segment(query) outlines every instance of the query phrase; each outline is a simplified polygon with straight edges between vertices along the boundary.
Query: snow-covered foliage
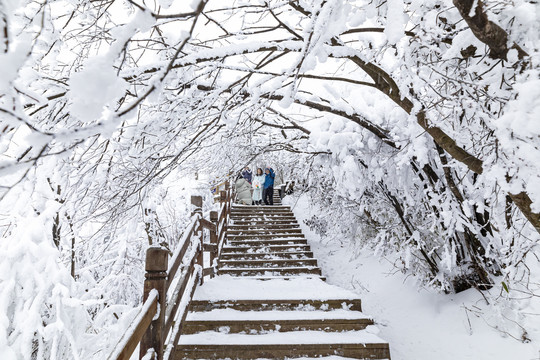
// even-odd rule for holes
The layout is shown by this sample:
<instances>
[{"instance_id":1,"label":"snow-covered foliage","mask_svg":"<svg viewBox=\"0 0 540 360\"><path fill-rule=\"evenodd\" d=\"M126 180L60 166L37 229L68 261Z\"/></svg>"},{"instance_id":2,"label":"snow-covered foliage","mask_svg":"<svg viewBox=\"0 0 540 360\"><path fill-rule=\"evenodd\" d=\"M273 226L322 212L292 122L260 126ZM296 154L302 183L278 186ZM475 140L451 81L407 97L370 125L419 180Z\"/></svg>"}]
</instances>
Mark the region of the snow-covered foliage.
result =
<instances>
[{"instance_id":1,"label":"snow-covered foliage","mask_svg":"<svg viewBox=\"0 0 540 360\"><path fill-rule=\"evenodd\" d=\"M373 317L380 330L379 335L390 343L392 358L430 360L435 356L440 360L465 359L536 359L538 351L537 345L540 334L540 325L537 320L537 314L540 308L540 298L531 296L509 297L500 287L480 292L473 288L459 293L442 296L435 288L419 284L419 278L397 270L395 266L403 261L397 253L390 253L384 256L373 256L372 250L359 248L356 244L345 241L341 243L329 240L328 236L320 237L304 223L314 216L327 216L325 207L312 202L309 196L295 194L284 199L285 203L292 206L314 253L329 283L352 290L361 296L363 311ZM527 263L536 274L540 263L531 257ZM339 238L341 233L331 233L329 228L328 234ZM538 282L529 284L538 291Z\"/></svg>"},{"instance_id":2,"label":"snow-covered foliage","mask_svg":"<svg viewBox=\"0 0 540 360\"><path fill-rule=\"evenodd\" d=\"M310 219L312 226L323 232L329 227L341 228L344 241L401 259L400 269L445 292L502 286L509 297L516 291L530 292L525 258L536 256L540 227L540 145L539 54L540 40L539 3L528 1L501 2L453 0L413 1L316 0L294 1L160 1L156 2L75 0L49 1L8 0L0 2L0 269L0 353L15 358L102 358L114 339L100 334L117 331L132 313L120 314L139 303L144 249L155 240L174 244L188 218L187 195L198 190L188 179L203 174L210 182L249 164L281 166L280 172L308 191L316 203L324 204L329 216ZM88 346L91 337L105 339L100 353Z\"/></svg>"}]
</instances>

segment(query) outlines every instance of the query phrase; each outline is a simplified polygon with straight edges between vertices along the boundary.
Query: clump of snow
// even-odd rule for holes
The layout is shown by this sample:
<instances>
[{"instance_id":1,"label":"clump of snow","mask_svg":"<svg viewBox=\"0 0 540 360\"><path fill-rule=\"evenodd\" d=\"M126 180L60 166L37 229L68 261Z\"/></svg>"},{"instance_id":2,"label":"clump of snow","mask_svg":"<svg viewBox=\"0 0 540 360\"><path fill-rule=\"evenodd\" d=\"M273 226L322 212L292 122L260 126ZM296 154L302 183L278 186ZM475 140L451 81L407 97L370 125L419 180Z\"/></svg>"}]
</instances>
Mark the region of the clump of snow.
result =
<instances>
[{"instance_id":1,"label":"clump of snow","mask_svg":"<svg viewBox=\"0 0 540 360\"><path fill-rule=\"evenodd\" d=\"M105 57L100 56L88 60L82 70L71 77L69 82L70 90L70 95L72 100L71 113L82 121L89 122L99 120L106 107L112 107L117 99L123 95L125 90L126 84L124 80L118 77L109 60Z\"/></svg>"},{"instance_id":2,"label":"clump of snow","mask_svg":"<svg viewBox=\"0 0 540 360\"><path fill-rule=\"evenodd\" d=\"M10 48L10 52L1 52L0 55L0 73L0 93L4 93L9 92L16 78L18 77L19 71L27 60L28 52L31 46L30 39L26 39L28 36L21 36L21 38L14 44Z\"/></svg>"},{"instance_id":3,"label":"clump of snow","mask_svg":"<svg viewBox=\"0 0 540 360\"><path fill-rule=\"evenodd\" d=\"M540 137L540 123L537 118L540 113L540 87L539 72L531 70L521 77L521 82L515 85L516 91L516 97L508 103L505 113L494 123L501 148L508 154L508 158L504 160L508 173L498 170L498 163L492 170L492 174L500 179L501 185L513 193L518 193L524 190L530 195L532 202L531 209L536 213L540 212L540 175L538 171L538 164L540 164L540 147L537 142ZM514 177L508 185L506 180L507 175Z\"/></svg>"},{"instance_id":4,"label":"clump of snow","mask_svg":"<svg viewBox=\"0 0 540 360\"><path fill-rule=\"evenodd\" d=\"M387 23L384 32L390 44L396 44L404 35L405 28L404 17L404 5L402 0L387 0Z\"/></svg>"},{"instance_id":5,"label":"clump of snow","mask_svg":"<svg viewBox=\"0 0 540 360\"><path fill-rule=\"evenodd\" d=\"M74 289L74 283L66 269L60 264L59 255L47 236L47 213L39 216L25 219L25 227L19 226L12 230L12 237L0 242L0 323L0 353L3 359L53 359L67 353L74 359L78 359L82 345L79 341L86 328L88 316L78 301L68 301ZM32 358L33 349L38 350Z\"/></svg>"}]
</instances>

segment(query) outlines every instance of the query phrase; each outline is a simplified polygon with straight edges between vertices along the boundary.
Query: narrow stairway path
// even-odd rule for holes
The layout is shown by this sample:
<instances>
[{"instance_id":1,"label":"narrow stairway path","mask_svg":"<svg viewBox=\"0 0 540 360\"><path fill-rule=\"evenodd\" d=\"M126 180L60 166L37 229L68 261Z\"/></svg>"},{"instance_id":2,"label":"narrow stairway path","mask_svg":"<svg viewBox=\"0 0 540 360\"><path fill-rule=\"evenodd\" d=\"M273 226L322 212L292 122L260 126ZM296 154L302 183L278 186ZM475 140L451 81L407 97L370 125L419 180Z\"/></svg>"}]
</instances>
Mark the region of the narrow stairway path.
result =
<instances>
[{"instance_id":1,"label":"narrow stairway path","mask_svg":"<svg viewBox=\"0 0 540 360\"><path fill-rule=\"evenodd\" d=\"M377 336L378 329L374 326L371 318L361 312L361 300L355 293L327 284L293 213L288 206L275 205L271 206L233 206L227 240L219 258L218 276L207 281L196 290L175 354L175 359L253 359L264 358L277 359L333 356L332 359L354 358L359 359L390 359L389 345Z\"/></svg>"}]
</instances>

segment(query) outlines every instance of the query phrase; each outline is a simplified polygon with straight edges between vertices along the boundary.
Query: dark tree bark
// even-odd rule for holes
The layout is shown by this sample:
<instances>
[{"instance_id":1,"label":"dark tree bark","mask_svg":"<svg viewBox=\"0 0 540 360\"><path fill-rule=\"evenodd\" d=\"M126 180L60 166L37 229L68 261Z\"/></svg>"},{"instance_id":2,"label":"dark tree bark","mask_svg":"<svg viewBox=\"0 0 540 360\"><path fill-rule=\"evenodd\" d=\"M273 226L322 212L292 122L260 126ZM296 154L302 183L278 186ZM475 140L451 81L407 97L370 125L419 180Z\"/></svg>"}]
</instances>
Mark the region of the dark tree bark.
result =
<instances>
[{"instance_id":1,"label":"dark tree bark","mask_svg":"<svg viewBox=\"0 0 540 360\"><path fill-rule=\"evenodd\" d=\"M475 8L472 16L470 16L472 8L475 3L475 0L453 0L454 4L469 27L475 36L476 37L490 48L490 57L497 59L507 60L508 46L508 35L506 31L490 20L484 10L484 6L481 0L476 0L476 8ZM518 51L518 57L521 59L528 54L516 44L511 47Z\"/></svg>"}]
</instances>

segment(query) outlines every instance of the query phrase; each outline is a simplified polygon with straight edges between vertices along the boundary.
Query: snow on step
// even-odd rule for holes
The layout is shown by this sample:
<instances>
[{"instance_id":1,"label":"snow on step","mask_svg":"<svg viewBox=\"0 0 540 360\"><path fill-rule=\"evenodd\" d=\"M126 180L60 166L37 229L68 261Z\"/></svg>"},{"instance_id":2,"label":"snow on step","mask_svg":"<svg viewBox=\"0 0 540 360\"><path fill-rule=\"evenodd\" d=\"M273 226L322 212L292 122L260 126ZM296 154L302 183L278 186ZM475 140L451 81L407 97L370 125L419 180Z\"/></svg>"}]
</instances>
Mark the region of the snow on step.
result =
<instances>
[{"instance_id":1,"label":"snow on step","mask_svg":"<svg viewBox=\"0 0 540 360\"><path fill-rule=\"evenodd\" d=\"M237 229L233 227L232 227L227 231L231 234L232 233L248 234L259 233L262 231L268 231L268 229L261 228L259 229ZM296 233L301 232L301 229L297 227L298 228L284 227L277 227L271 231L275 232L287 232Z\"/></svg>"},{"instance_id":2,"label":"snow on step","mask_svg":"<svg viewBox=\"0 0 540 360\"><path fill-rule=\"evenodd\" d=\"M221 270L222 269L240 267L259 267L263 266L267 268L274 268L287 265L304 266L317 266L317 260L312 258L298 259L279 259L271 258L267 259L231 260L219 260Z\"/></svg>"},{"instance_id":3,"label":"snow on step","mask_svg":"<svg viewBox=\"0 0 540 360\"><path fill-rule=\"evenodd\" d=\"M386 342L377 336L378 328L374 326L368 326L365 330L337 332L311 331L270 332L263 334L241 334L235 333L231 334L224 332L206 331L194 334L180 336L179 345L194 345L199 344L222 345L252 345L256 344L267 345L317 344L386 344Z\"/></svg>"},{"instance_id":4,"label":"snow on step","mask_svg":"<svg viewBox=\"0 0 540 360\"><path fill-rule=\"evenodd\" d=\"M249 238L243 237L231 237L227 242L232 246L263 246L273 244L277 245L298 244L307 244L307 239L299 237L293 238L284 238L270 235L266 238L260 237L253 237Z\"/></svg>"},{"instance_id":5,"label":"snow on step","mask_svg":"<svg viewBox=\"0 0 540 360\"><path fill-rule=\"evenodd\" d=\"M255 280L259 281L261 280L265 281L274 280L282 280L287 281L298 278L305 279L314 279L324 281L327 279L323 276L312 274L296 274L292 275L270 275L248 276L232 276L233 279L242 279Z\"/></svg>"},{"instance_id":6,"label":"snow on step","mask_svg":"<svg viewBox=\"0 0 540 360\"><path fill-rule=\"evenodd\" d=\"M283 209L290 209L290 206L286 205L278 205L280 206L272 205L254 205L234 204L234 208L253 209L276 209L274 208Z\"/></svg>"},{"instance_id":7,"label":"snow on step","mask_svg":"<svg viewBox=\"0 0 540 360\"><path fill-rule=\"evenodd\" d=\"M294 358L294 360L358 360L354 358L353 358L337 356L335 355L331 355L333 356L315 357L304 357ZM275 359L263 358L259 358L255 360L273 360Z\"/></svg>"},{"instance_id":8,"label":"snow on step","mask_svg":"<svg viewBox=\"0 0 540 360\"><path fill-rule=\"evenodd\" d=\"M263 259L251 260L221 260L219 261L225 264L228 263L232 264L240 262L260 263L269 262L278 262L299 261L312 261L314 262L318 259L314 258L310 258L290 259L281 259L268 255L268 258Z\"/></svg>"},{"instance_id":9,"label":"snow on step","mask_svg":"<svg viewBox=\"0 0 540 360\"><path fill-rule=\"evenodd\" d=\"M225 309L214 309L210 311L200 312L189 312L186 321L222 321L226 320L237 321L244 321L257 320L268 321L291 320L328 320L332 319L349 320L369 320L372 318L359 311L340 309L326 311L314 310L288 311L278 310L256 311L241 311L229 308Z\"/></svg>"},{"instance_id":10,"label":"snow on step","mask_svg":"<svg viewBox=\"0 0 540 360\"><path fill-rule=\"evenodd\" d=\"M228 275L221 275L205 281L203 285L198 287L194 295L194 300L205 301L236 300L302 300L306 299L319 300L360 299L358 295L352 292L342 288L328 284L317 277L305 277L299 276L290 277L290 280L276 279L265 281L260 281L244 277L235 277Z\"/></svg>"},{"instance_id":11,"label":"snow on step","mask_svg":"<svg viewBox=\"0 0 540 360\"><path fill-rule=\"evenodd\" d=\"M234 253L234 251L239 251L242 253L264 253L262 254L271 253L279 250L282 252L303 252L309 251L310 247L306 244L288 244L286 245L271 245L258 247L240 246L223 246L224 253Z\"/></svg>"},{"instance_id":12,"label":"snow on step","mask_svg":"<svg viewBox=\"0 0 540 360\"><path fill-rule=\"evenodd\" d=\"M309 270L318 269L318 266L314 265L301 265L299 266L276 267L232 267L222 268L223 270L234 271L260 271L262 272L267 271L274 272L281 271L285 272L291 270L295 270L302 269Z\"/></svg>"},{"instance_id":13,"label":"snow on step","mask_svg":"<svg viewBox=\"0 0 540 360\"><path fill-rule=\"evenodd\" d=\"M297 221L293 214L273 213L268 213L263 212L259 213L231 213L231 224L236 224L239 222L255 221L262 222L269 222L267 223L280 222L284 225L287 224L297 224Z\"/></svg>"},{"instance_id":14,"label":"snow on step","mask_svg":"<svg viewBox=\"0 0 540 360\"><path fill-rule=\"evenodd\" d=\"M231 234L228 241L236 243L241 242L251 242L258 243L270 240L274 240L283 242L290 241L306 241L306 240L303 234L278 234L272 233L266 234L262 234L258 234L242 235Z\"/></svg>"},{"instance_id":15,"label":"snow on step","mask_svg":"<svg viewBox=\"0 0 540 360\"><path fill-rule=\"evenodd\" d=\"M312 251L288 252L283 252L275 251L271 253L249 253L244 251L239 253L225 253L225 252L221 254L222 261L229 261L224 259L239 260L243 259L247 261L251 259L263 259L267 260L278 259L284 259L301 260L314 257Z\"/></svg>"}]
</instances>

